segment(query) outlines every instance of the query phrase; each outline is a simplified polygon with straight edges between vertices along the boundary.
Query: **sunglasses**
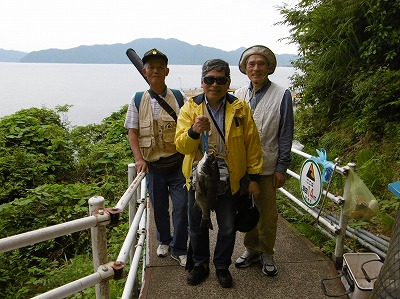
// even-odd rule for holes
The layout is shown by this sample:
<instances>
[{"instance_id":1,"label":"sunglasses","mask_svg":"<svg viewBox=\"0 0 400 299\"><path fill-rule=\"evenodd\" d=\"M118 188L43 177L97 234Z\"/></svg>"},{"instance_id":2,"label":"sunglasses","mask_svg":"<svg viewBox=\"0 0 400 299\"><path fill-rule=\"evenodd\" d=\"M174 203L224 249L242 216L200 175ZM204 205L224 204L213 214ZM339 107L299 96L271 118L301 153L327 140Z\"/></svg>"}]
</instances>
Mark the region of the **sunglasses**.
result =
<instances>
[{"instance_id":1,"label":"sunglasses","mask_svg":"<svg viewBox=\"0 0 400 299\"><path fill-rule=\"evenodd\" d=\"M208 85L211 85L215 83L213 82L217 82L218 85L224 85L228 82L229 78L227 77L220 77L206 76L208 77L203 77L203 82Z\"/></svg>"}]
</instances>

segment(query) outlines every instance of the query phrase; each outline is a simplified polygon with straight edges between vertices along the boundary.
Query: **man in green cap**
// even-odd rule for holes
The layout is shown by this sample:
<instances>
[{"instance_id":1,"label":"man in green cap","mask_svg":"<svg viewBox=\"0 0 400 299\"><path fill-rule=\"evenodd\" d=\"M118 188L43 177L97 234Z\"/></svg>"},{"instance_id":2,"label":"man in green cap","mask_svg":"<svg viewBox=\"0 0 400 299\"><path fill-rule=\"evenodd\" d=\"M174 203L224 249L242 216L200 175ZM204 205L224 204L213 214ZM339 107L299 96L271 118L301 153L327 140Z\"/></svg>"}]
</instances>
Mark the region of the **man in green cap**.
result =
<instances>
[{"instance_id":1,"label":"man in green cap","mask_svg":"<svg viewBox=\"0 0 400 299\"><path fill-rule=\"evenodd\" d=\"M183 156L177 152L174 142L176 123L174 119L179 112L180 107L187 98L180 91L167 88L165 79L169 72L167 55L156 49L151 49L145 53L142 59L144 65L141 71L150 84L150 89L144 92L137 92L132 99L127 112L124 126L128 129L128 136L131 149L135 158L135 166L138 173L144 171L146 175L147 186L151 203L153 208L158 240L160 244L157 249L157 256L166 257L171 248L171 257L179 262L181 266L185 267L186 261L188 234L187 199L187 193L185 186L185 179L182 173L182 166ZM172 202L172 212L173 234L171 234L170 223L169 203L170 197ZM163 101L168 106L160 106Z\"/></svg>"}]
</instances>

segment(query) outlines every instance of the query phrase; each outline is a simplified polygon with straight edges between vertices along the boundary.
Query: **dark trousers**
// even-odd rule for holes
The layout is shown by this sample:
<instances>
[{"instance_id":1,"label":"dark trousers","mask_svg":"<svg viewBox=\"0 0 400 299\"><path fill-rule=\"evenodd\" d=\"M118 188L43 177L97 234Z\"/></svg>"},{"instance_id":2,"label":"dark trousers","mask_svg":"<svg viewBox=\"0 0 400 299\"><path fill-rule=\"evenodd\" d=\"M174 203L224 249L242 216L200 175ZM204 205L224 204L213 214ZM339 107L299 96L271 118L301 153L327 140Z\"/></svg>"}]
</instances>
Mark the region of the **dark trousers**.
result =
<instances>
[{"instance_id":1,"label":"dark trousers","mask_svg":"<svg viewBox=\"0 0 400 299\"><path fill-rule=\"evenodd\" d=\"M161 244L170 246L172 254L177 255L186 255L187 251L188 233L188 221L187 208L188 210L187 189L185 186L185 179L180 169L177 171L168 175L164 175L156 174L151 171L146 175L150 200L153 208L155 222L157 230L157 239ZM169 201L170 197L172 202L172 214L173 234L171 234L171 230L169 206Z\"/></svg>"},{"instance_id":2,"label":"dark trousers","mask_svg":"<svg viewBox=\"0 0 400 299\"><path fill-rule=\"evenodd\" d=\"M228 269L230 265L235 242L236 231L234 225L235 214L234 203L230 190L228 190L225 194L218 196L217 205L215 211L218 227L218 231L216 245L214 251L214 255L213 262L216 269ZM204 228L200 226L202 215L201 211L195 204L195 192L191 189L188 193L189 207L188 205L189 219L189 232L193 254L194 265L197 266L203 263L209 264L210 258L210 246L209 231L208 226ZM216 228L214 225L214 231Z\"/></svg>"}]
</instances>

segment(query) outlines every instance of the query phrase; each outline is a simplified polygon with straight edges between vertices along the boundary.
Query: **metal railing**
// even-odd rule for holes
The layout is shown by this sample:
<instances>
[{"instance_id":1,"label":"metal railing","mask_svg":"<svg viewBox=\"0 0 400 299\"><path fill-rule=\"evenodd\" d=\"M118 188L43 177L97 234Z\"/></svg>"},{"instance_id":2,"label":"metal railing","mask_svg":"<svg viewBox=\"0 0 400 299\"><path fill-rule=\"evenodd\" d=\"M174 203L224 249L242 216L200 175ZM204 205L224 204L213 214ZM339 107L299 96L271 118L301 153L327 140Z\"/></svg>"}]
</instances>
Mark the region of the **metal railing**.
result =
<instances>
[{"instance_id":1,"label":"metal railing","mask_svg":"<svg viewBox=\"0 0 400 299\"><path fill-rule=\"evenodd\" d=\"M324 226L317 225L316 227L326 235L331 238L336 238L335 250L332 258L337 269L342 268L343 256L345 245L344 241L346 236L355 240L364 247L374 252L384 259L386 256L388 250L389 242L363 229L354 229L348 226L348 218L344 213L344 209L343 209L345 201L348 200L347 195L339 196L329 193L328 190L323 190L322 194L334 202L338 207L340 211L339 216L328 213L321 214L321 210L316 207L309 207L301 200L282 187L278 189L282 194L286 196L294 203L293 207L298 213L303 214L298 208L299 207L316 219ZM347 175L350 168L355 169L355 163L349 163L345 166L335 165L332 169L337 173L346 177L344 190L346 188L346 184L350 184ZM312 156L292 146L292 153L299 155L307 159L313 158ZM289 169L286 172L295 179L300 180L300 175Z\"/></svg>"},{"instance_id":2,"label":"metal railing","mask_svg":"<svg viewBox=\"0 0 400 299\"><path fill-rule=\"evenodd\" d=\"M135 164L128 164L128 188L116 205L112 208L104 208L105 201L103 197L97 196L93 197L88 200L90 216L48 227L0 239L0 253L24 247L91 228L91 236L94 273L76 280L35 297L35 299L57 299L66 297L94 286L97 299L110 299L109 279L114 278L119 279L130 255L130 267L122 297L124 299L132 298L134 288L138 285L137 274L146 237L148 215L147 210L146 186L145 173L140 173L136 176ZM106 225L118 224L120 215L129 204L129 219L130 227L116 261L108 261ZM137 235L139 236L136 243Z\"/></svg>"},{"instance_id":3,"label":"metal railing","mask_svg":"<svg viewBox=\"0 0 400 299\"><path fill-rule=\"evenodd\" d=\"M147 194L145 174L140 172L137 176L134 164L128 164L128 188L113 208L104 208L104 198L95 196L88 200L90 216L68 222L5 238L0 240L0 253L20 248L90 228L92 246L94 273L35 297L35 299L63 298L91 287L95 286L97 299L106 299L110 298L109 280L114 278L119 280L130 256L130 267L121 299L136 298L140 295L136 293L140 288L143 282L149 255L148 246L144 246L147 241L148 221ZM319 209L315 207L311 208L287 190L281 187L279 191L290 199L293 204L293 208L300 213L307 213L318 220L323 226L317 226L322 232L332 238L336 238L335 252L332 258L337 268L341 268L345 244L344 240L346 236L355 239L362 245L376 253L381 257L385 259L389 242L367 231L348 227L348 219L343 212L343 207L346 197L332 194L325 190L321 192L336 204L340 210L339 217L327 213L321 214ZM129 205L129 229L116 261L107 261L107 246L106 225L118 224L119 216ZM349 168L356 166L350 163L345 166L335 165L334 170L341 175L346 176ZM291 152L308 159L312 156L293 147ZM300 181L300 175L288 169L287 174ZM143 268L141 280L137 277L141 258ZM346 180L345 184L350 183ZM304 210L303 212L298 207Z\"/></svg>"}]
</instances>

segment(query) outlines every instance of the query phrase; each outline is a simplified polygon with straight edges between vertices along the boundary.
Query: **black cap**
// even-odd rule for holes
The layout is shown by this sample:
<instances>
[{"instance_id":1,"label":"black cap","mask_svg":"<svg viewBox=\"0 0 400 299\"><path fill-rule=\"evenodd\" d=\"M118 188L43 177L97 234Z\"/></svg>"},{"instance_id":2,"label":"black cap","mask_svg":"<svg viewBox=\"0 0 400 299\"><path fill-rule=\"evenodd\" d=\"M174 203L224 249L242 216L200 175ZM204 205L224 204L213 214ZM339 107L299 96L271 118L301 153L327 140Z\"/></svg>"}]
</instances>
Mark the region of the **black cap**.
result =
<instances>
[{"instance_id":1,"label":"black cap","mask_svg":"<svg viewBox=\"0 0 400 299\"><path fill-rule=\"evenodd\" d=\"M144 65L149 59L154 58L161 58L167 65L168 63L168 59L166 55L160 51L154 48L154 49L147 51L144 55L142 59Z\"/></svg>"}]
</instances>

